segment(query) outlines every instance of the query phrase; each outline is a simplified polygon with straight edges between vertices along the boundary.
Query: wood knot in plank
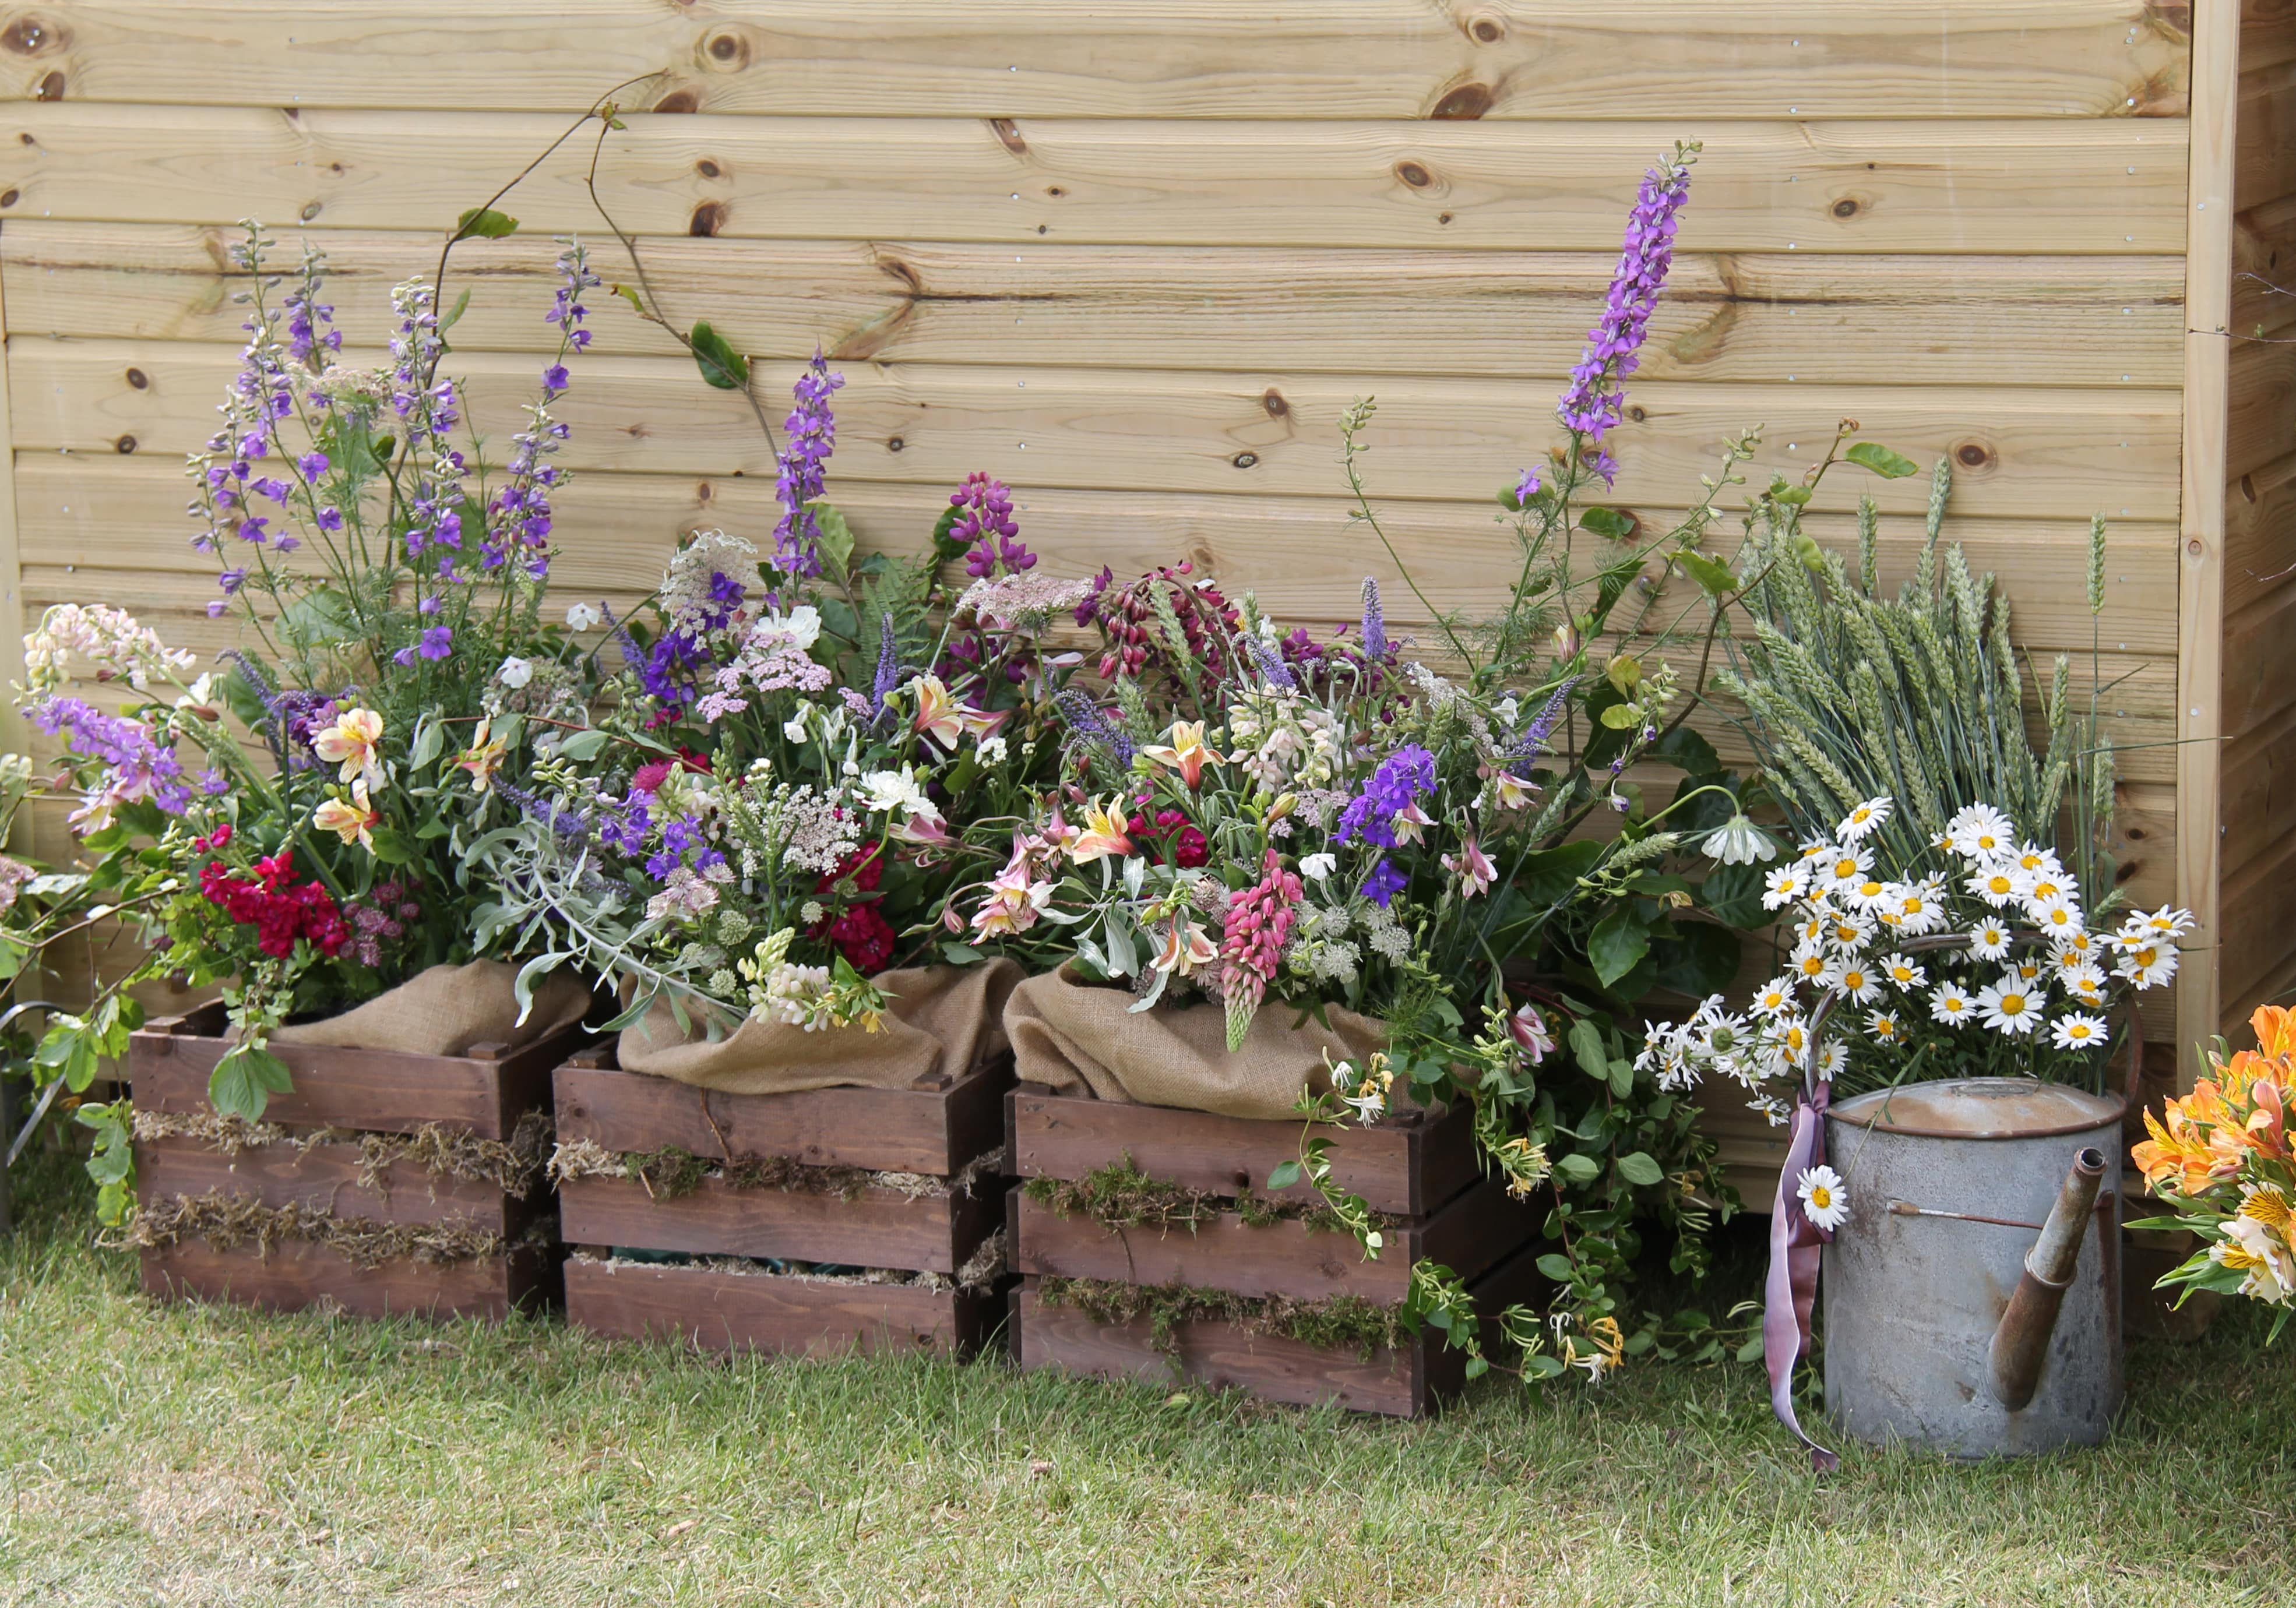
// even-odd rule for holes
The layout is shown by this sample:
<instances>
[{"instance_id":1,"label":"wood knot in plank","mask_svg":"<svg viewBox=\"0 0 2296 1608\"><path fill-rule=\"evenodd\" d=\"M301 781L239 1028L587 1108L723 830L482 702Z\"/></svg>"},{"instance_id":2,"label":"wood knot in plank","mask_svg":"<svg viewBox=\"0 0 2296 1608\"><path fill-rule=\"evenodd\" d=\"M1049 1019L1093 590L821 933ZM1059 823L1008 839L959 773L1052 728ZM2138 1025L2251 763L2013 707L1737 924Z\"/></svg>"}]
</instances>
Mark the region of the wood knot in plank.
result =
<instances>
[{"instance_id":1,"label":"wood knot in plank","mask_svg":"<svg viewBox=\"0 0 2296 1608\"><path fill-rule=\"evenodd\" d=\"M0 32L0 47L17 54L35 57L60 53L70 47L71 37L68 30L37 14L18 17Z\"/></svg>"},{"instance_id":2,"label":"wood knot in plank","mask_svg":"<svg viewBox=\"0 0 2296 1608\"><path fill-rule=\"evenodd\" d=\"M1486 44L1496 43L1505 36L1505 28L1503 20L1495 16L1482 15L1464 20L1465 30L1476 42Z\"/></svg>"},{"instance_id":3,"label":"wood knot in plank","mask_svg":"<svg viewBox=\"0 0 2296 1608\"><path fill-rule=\"evenodd\" d=\"M688 234L694 237L715 237L720 233L726 216L726 208L724 203L712 200L697 204L691 216Z\"/></svg>"},{"instance_id":4,"label":"wood knot in plank","mask_svg":"<svg viewBox=\"0 0 2296 1608\"><path fill-rule=\"evenodd\" d=\"M1988 444L1972 438L1957 444L1951 450L1952 458L1958 466L1970 469L1982 469L1991 467L1997 462L1997 455Z\"/></svg>"},{"instance_id":5,"label":"wood knot in plank","mask_svg":"<svg viewBox=\"0 0 2296 1608\"><path fill-rule=\"evenodd\" d=\"M1406 184L1415 189L1423 189L1433 183L1432 176L1428 168L1417 161L1405 160L1397 164L1394 170L1398 177Z\"/></svg>"},{"instance_id":6,"label":"wood knot in plank","mask_svg":"<svg viewBox=\"0 0 2296 1608\"><path fill-rule=\"evenodd\" d=\"M65 98L66 86L65 75L60 70L52 70L42 78L36 89L34 99L40 102L61 102Z\"/></svg>"},{"instance_id":7,"label":"wood knot in plank","mask_svg":"<svg viewBox=\"0 0 2296 1608\"><path fill-rule=\"evenodd\" d=\"M1432 120L1474 120L1482 118L1493 103L1495 97L1492 87L1478 82L1468 82L1452 88L1439 98L1427 115Z\"/></svg>"},{"instance_id":8,"label":"wood knot in plank","mask_svg":"<svg viewBox=\"0 0 2296 1608\"><path fill-rule=\"evenodd\" d=\"M1263 407L1271 418L1283 418L1289 415L1290 411L1288 403L1277 388L1271 387L1265 393L1262 399Z\"/></svg>"},{"instance_id":9,"label":"wood knot in plank","mask_svg":"<svg viewBox=\"0 0 2296 1608\"><path fill-rule=\"evenodd\" d=\"M715 64L737 71L747 66L750 59L750 49L747 38L739 32L725 29L709 36L704 47L708 55Z\"/></svg>"},{"instance_id":10,"label":"wood knot in plank","mask_svg":"<svg viewBox=\"0 0 2296 1608\"><path fill-rule=\"evenodd\" d=\"M992 118L988 120L989 127L1007 151L1016 156L1027 157L1029 149L1026 140L1013 119L1003 118Z\"/></svg>"},{"instance_id":11,"label":"wood knot in plank","mask_svg":"<svg viewBox=\"0 0 2296 1608\"><path fill-rule=\"evenodd\" d=\"M700 92L689 87L682 87L672 91L662 96L651 109L653 112L664 114L690 114L699 110L701 103Z\"/></svg>"}]
</instances>

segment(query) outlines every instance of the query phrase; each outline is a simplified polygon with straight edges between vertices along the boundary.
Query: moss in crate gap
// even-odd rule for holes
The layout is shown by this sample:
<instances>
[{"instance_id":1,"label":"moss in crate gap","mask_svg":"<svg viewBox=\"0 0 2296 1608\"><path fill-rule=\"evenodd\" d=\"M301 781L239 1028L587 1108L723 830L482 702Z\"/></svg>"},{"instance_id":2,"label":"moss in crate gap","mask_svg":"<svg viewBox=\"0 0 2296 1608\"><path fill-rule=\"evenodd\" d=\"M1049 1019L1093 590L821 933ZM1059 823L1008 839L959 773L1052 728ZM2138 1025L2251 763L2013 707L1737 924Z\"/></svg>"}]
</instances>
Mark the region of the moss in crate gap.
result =
<instances>
[{"instance_id":1,"label":"moss in crate gap","mask_svg":"<svg viewBox=\"0 0 2296 1608\"><path fill-rule=\"evenodd\" d=\"M1037 1176L1023 1187L1028 1198L1065 1217L1079 1213L1112 1231L1146 1226L1166 1233L1177 1227L1192 1232L1232 1209L1247 1227L1262 1228L1286 1221L1300 1221L1313 1232L1345 1232L1345 1224L1324 1202L1302 1203L1272 1200L1246 1189L1232 1198L1150 1177L1140 1171L1128 1152L1078 1181ZM1375 1212L1374 1220L1384 1228L1398 1220Z\"/></svg>"},{"instance_id":2,"label":"moss in crate gap","mask_svg":"<svg viewBox=\"0 0 2296 1608\"><path fill-rule=\"evenodd\" d=\"M1410 1340L1400 1306L1383 1307L1346 1294L1308 1303L1282 1297L1248 1297L1224 1291L1180 1285L1141 1286L1111 1281L1047 1277L1037 1282L1037 1297L1047 1304L1074 1308L1098 1325L1119 1326L1147 1318L1154 1348L1168 1356L1177 1354L1176 1330L1179 1324L1197 1320L1224 1322L1255 1334L1281 1336L1324 1350L1353 1349L1366 1360L1377 1349L1398 1347Z\"/></svg>"},{"instance_id":3,"label":"moss in crate gap","mask_svg":"<svg viewBox=\"0 0 2296 1608\"><path fill-rule=\"evenodd\" d=\"M133 1134L139 1142L188 1137L226 1156L272 1145L291 1146L302 1152L324 1145L356 1145L359 1151L359 1183L388 1199L391 1171L404 1162L420 1165L427 1174L488 1185L521 1197L528 1193L545 1164L552 1139L552 1118L540 1111L525 1115L508 1141L482 1139L466 1130L430 1123L407 1135L325 1128L295 1130L266 1122L253 1122L211 1111L193 1113L135 1112Z\"/></svg>"},{"instance_id":4,"label":"moss in crate gap","mask_svg":"<svg viewBox=\"0 0 2296 1608\"><path fill-rule=\"evenodd\" d=\"M553 1183L589 1177L624 1178L640 1182L654 1200L671 1199L692 1192L713 1176L735 1189L770 1188L787 1192L836 1196L849 1201L872 1189L898 1193L913 1200L970 1193L981 1179L1002 1172L1002 1150L980 1156L952 1179L911 1172L875 1171L854 1167L803 1163L786 1157L742 1156L719 1163L673 1146L645 1153L617 1153L587 1139L558 1143L547 1168Z\"/></svg>"},{"instance_id":5,"label":"moss in crate gap","mask_svg":"<svg viewBox=\"0 0 2296 1608\"><path fill-rule=\"evenodd\" d=\"M370 1219L340 1216L299 1203L276 1207L264 1205L251 1196L212 1191L200 1196L170 1196L142 1205L125 1230L123 1243L135 1249L163 1249L195 1237L219 1252L253 1242L266 1261L283 1241L301 1241L324 1245L362 1268L372 1268L394 1259L440 1265L493 1256L509 1248L501 1236L454 1224L387 1224Z\"/></svg>"}]
</instances>

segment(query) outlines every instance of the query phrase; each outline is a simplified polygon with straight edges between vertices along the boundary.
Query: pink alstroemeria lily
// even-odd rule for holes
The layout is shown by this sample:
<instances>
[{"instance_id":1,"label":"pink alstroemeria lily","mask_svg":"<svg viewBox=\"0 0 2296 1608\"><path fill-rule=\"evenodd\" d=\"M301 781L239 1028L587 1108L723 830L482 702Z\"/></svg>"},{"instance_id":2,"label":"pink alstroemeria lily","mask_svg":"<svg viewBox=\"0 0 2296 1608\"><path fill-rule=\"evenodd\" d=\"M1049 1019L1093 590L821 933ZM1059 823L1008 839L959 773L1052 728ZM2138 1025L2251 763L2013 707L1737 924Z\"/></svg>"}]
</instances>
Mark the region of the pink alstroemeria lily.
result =
<instances>
[{"instance_id":1,"label":"pink alstroemeria lily","mask_svg":"<svg viewBox=\"0 0 2296 1608\"><path fill-rule=\"evenodd\" d=\"M1005 868L989 884L986 895L972 919L972 929L982 938L1016 935L1032 927L1050 903L1054 890L1052 882L1033 880L1029 851L1023 837L1016 832L1013 856Z\"/></svg>"},{"instance_id":2,"label":"pink alstroemeria lily","mask_svg":"<svg viewBox=\"0 0 2296 1608\"><path fill-rule=\"evenodd\" d=\"M1124 858L1135 853L1135 846L1126 833L1127 820L1121 797L1111 797L1105 804L1095 800L1086 810L1086 827L1064 846L1072 863L1079 864L1090 863L1111 856Z\"/></svg>"},{"instance_id":3,"label":"pink alstroemeria lily","mask_svg":"<svg viewBox=\"0 0 2296 1608\"><path fill-rule=\"evenodd\" d=\"M1011 717L1010 710L987 715L961 702L936 675L922 675L908 683L918 702L912 726L916 732L929 737L945 751L953 755L965 734L982 739L996 732Z\"/></svg>"},{"instance_id":4,"label":"pink alstroemeria lily","mask_svg":"<svg viewBox=\"0 0 2296 1608\"><path fill-rule=\"evenodd\" d=\"M1159 952L1152 963L1156 971L1188 978L1217 959L1218 950L1205 929L1188 918L1185 913L1174 914Z\"/></svg>"},{"instance_id":5,"label":"pink alstroemeria lily","mask_svg":"<svg viewBox=\"0 0 2296 1608\"><path fill-rule=\"evenodd\" d=\"M312 823L316 829L334 831L347 846L354 840L373 852L372 830L380 820L380 812L373 807L364 778L352 781L349 799L328 798L313 812Z\"/></svg>"},{"instance_id":6,"label":"pink alstroemeria lily","mask_svg":"<svg viewBox=\"0 0 2296 1608\"><path fill-rule=\"evenodd\" d=\"M1480 848L1475 837L1471 835L1464 839L1459 855L1443 855L1441 865L1460 877L1464 897L1471 899L1487 893L1496 877L1496 868Z\"/></svg>"},{"instance_id":7,"label":"pink alstroemeria lily","mask_svg":"<svg viewBox=\"0 0 2296 1608\"><path fill-rule=\"evenodd\" d=\"M346 783L361 777L371 788L383 780L379 745L384 728L384 719L378 712L360 706L341 712L332 724L321 730L312 739L313 752L323 761L340 763L339 781Z\"/></svg>"},{"instance_id":8,"label":"pink alstroemeria lily","mask_svg":"<svg viewBox=\"0 0 2296 1608\"><path fill-rule=\"evenodd\" d=\"M1204 722L1175 722L1168 733L1168 743L1141 748L1140 755L1154 763L1177 771L1185 786L1193 792L1200 788L1205 764L1224 763L1222 756L1206 745Z\"/></svg>"},{"instance_id":9,"label":"pink alstroemeria lily","mask_svg":"<svg viewBox=\"0 0 2296 1608\"><path fill-rule=\"evenodd\" d=\"M1496 805L1501 809L1512 811L1524 808L1534 800L1538 790L1536 785L1518 776L1509 770L1500 770L1495 777Z\"/></svg>"},{"instance_id":10,"label":"pink alstroemeria lily","mask_svg":"<svg viewBox=\"0 0 2296 1608\"><path fill-rule=\"evenodd\" d=\"M458 755L453 763L471 775L472 791L483 795L490 790L495 774L504 760L508 747L504 739L490 738L490 720L481 719L476 730L472 747Z\"/></svg>"},{"instance_id":11,"label":"pink alstroemeria lily","mask_svg":"<svg viewBox=\"0 0 2296 1608\"><path fill-rule=\"evenodd\" d=\"M1538 1010L1531 1004L1527 1003L1514 1010L1509 1019L1509 1031L1525 1064L1531 1066L1538 1065L1556 1048L1556 1042Z\"/></svg>"},{"instance_id":12,"label":"pink alstroemeria lily","mask_svg":"<svg viewBox=\"0 0 2296 1608\"><path fill-rule=\"evenodd\" d=\"M1425 830L1436 824L1415 803L1411 803L1392 816L1390 823L1396 843L1399 845L1411 845L1420 842Z\"/></svg>"}]
</instances>

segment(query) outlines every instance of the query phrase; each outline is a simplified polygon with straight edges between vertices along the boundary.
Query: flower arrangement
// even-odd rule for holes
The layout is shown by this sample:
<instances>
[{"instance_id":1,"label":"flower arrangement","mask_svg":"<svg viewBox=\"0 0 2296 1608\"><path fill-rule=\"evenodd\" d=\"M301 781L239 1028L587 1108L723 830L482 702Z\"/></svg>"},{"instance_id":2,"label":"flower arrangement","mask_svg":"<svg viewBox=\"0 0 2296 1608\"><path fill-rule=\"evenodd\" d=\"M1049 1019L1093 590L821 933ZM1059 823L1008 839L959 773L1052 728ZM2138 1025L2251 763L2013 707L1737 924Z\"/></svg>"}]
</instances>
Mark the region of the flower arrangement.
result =
<instances>
[{"instance_id":1,"label":"flower arrangement","mask_svg":"<svg viewBox=\"0 0 2296 1608\"><path fill-rule=\"evenodd\" d=\"M2275 1306L2274 1338L2296 1310L2296 1153L2291 1149L2288 1113L2296 1101L2296 1012L2267 1005L2251 1017L2259 1049L2228 1055L2221 1039L2209 1059L2211 1076L2199 1080L2190 1095L2168 1100L2163 1116L2144 1115L2150 1137L2131 1153L2151 1191L2174 1206L2175 1215L2132 1223L2134 1228L2189 1229L2203 1243L2186 1261L2160 1279L2160 1286L2243 1294Z\"/></svg>"},{"instance_id":2,"label":"flower arrangement","mask_svg":"<svg viewBox=\"0 0 2296 1608\"><path fill-rule=\"evenodd\" d=\"M566 360L587 343L582 294L596 282L578 246L566 249L552 322L561 339L503 464L488 463L461 386L441 373L446 326L434 283L400 285L390 360L372 371L342 365L318 251L282 277L266 268L269 241L251 224L233 258L246 273L247 344L217 433L191 461L197 550L216 563L218 594L208 615L239 621L240 641L207 671L126 613L97 605L57 605L26 639L28 718L63 747L92 913L130 922L146 946L139 964L100 985L88 1010L56 1018L38 1058L82 1090L141 1018L128 990L152 976L225 985L237 1041L215 1071L209 1093L220 1112L253 1120L289 1080L266 1041L286 1017L339 1010L434 964L470 959L474 903L463 855L501 805L502 774L581 727L589 698L584 661L567 632L539 618L566 428L550 411L569 384ZM129 697L107 709L66 690L76 665ZM11 923L20 953L54 943L60 932Z\"/></svg>"},{"instance_id":3,"label":"flower arrangement","mask_svg":"<svg viewBox=\"0 0 2296 1608\"><path fill-rule=\"evenodd\" d=\"M1896 800L1883 795L1856 804L1828 840L1811 842L1766 876L1761 902L1785 922L1792 946L1784 970L1761 985L1742 1012L1713 994L1686 1020L1651 1026L1639 1060L1665 1087L1685 1087L1710 1075L1737 1082L1774 1122L1784 1124L1807 1083L1856 1090L1939 1076L2032 1075L2103 1089L2113 1008L2128 996L2172 979L2190 915L2172 909L2128 914L2114 926L2092 926L2074 880L2054 851L2021 838L2005 813L1984 803L1962 807L1923 854L1906 860L1882 829L1896 812Z\"/></svg>"}]
</instances>

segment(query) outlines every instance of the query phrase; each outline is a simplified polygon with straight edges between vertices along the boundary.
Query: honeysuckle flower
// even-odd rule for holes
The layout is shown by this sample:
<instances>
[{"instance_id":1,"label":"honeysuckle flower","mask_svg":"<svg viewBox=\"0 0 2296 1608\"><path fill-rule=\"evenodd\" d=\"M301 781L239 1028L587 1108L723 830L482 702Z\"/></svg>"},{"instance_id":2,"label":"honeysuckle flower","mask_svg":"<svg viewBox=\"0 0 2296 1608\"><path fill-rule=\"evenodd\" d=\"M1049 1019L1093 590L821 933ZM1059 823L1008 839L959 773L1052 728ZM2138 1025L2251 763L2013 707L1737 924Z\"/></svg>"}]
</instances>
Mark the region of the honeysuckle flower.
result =
<instances>
[{"instance_id":1,"label":"honeysuckle flower","mask_svg":"<svg viewBox=\"0 0 2296 1608\"><path fill-rule=\"evenodd\" d=\"M1866 800L1852 809L1838 826L1838 836L1847 843L1857 843L1880 828L1889 819L1893 808L1893 800L1887 795Z\"/></svg>"},{"instance_id":2,"label":"honeysuckle flower","mask_svg":"<svg viewBox=\"0 0 2296 1608\"><path fill-rule=\"evenodd\" d=\"M483 794L491 790L495 775L506 756L508 744L503 739L490 736L490 719L482 719L475 731L472 744L456 757L453 764L470 774L472 791Z\"/></svg>"},{"instance_id":3,"label":"honeysuckle flower","mask_svg":"<svg viewBox=\"0 0 2296 1608\"><path fill-rule=\"evenodd\" d=\"M1440 861L1445 869L1457 876L1461 881L1464 897L1471 899L1487 892L1496 877L1496 868L1480 848L1475 837L1471 835L1464 839L1459 855L1443 855Z\"/></svg>"},{"instance_id":4,"label":"honeysuckle flower","mask_svg":"<svg viewBox=\"0 0 2296 1608\"><path fill-rule=\"evenodd\" d=\"M340 763L339 782L348 783L357 777L370 788L381 785L383 776L379 744L385 727L382 714L371 709L356 706L338 714L333 722L313 735L312 750L322 761Z\"/></svg>"},{"instance_id":5,"label":"honeysuckle flower","mask_svg":"<svg viewBox=\"0 0 2296 1608\"><path fill-rule=\"evenodd\" d=\"M346 846L355 842L373 852L373 828L380 821L380 813L372 804L365 779L353 780L348 798L328 798L316 808L311 820L315 828L335 832Z\"/></svg>"},{"instance_id":6,"label":"honeysuckle flower","mask_svg":"<svg viewBox=\"0 0 2296 1608\"><path fill-rule=\"evenodd\" d=\"M1747 864L1767 861L1776 857L1778 850L1767 835L1756 827L1742 812L1734 813L1724 826L1705 837L1700 847L1707 856L1723 864Z\"/></svg>"},{"instance_id":7,"label":"honeysuckle flower","mask_svg":"<svg viewBox=\"0 0 2296 1608\"><path fill-rule=\"evenodd\" d=\"M496 679L506 687L515 690L523 689L530 682L534 671L531 661L512 655L504 658L496 671Z\"/></svg>"},{"instance_id":8,"label":"honeysuckle flower","mask_svg":"<svg viewBox=\"0 0 2296 1608\"><path fill-rule=\"evenodd\" d=\"M1190 920L1185 911L1176 912L1168 923L1160 949L1151 964L1156 971L1190 978L1218 958L1218 951L1206 929Z\"/></svg>"},{"instance_id":9,"label":"honeysuckle flower","mask_svg":"<svg viewBox=\"0 0 2296 1608\"><path fill-rule=\"evenodd\" d=\"M1136 849L1127 832L1128 820L1121 798L1111 796L1105 804L1095 799L1086 809L1086 825L1064 846L1072 863L1081 865L1111 857L1129 857Z\"/></svg>"},{"instance_id":10,"label":"honeysuckle flower","mask_svg":"<svg viewBox=\"0 0 2296 1608\"><path fill-rule=\"evenodd\" d=\"M1184 784L1192 791L1200 788L1202 771L1206 764L1225 763L1218 753L1207 746L1204 722L1174 722L1168 733L1166 744L1143 747L1139 755L1157 765L1177 771Z\"/></svg>"},{"instance_id":11,"label":"honeysuckle flower","mask_svg":"<svg viewBox=\"0 0 2296 1608\"><path fill-rule=\"evenodd\" d=\"M1838 1228L1848 1216L1848 1195L1843 1179L1831 1166L1822 1164L1804 1171L1797 1179L1796 1192L1806 1215L1812 1223L1829 1233Z\"/></svg>"}]
</instances>

